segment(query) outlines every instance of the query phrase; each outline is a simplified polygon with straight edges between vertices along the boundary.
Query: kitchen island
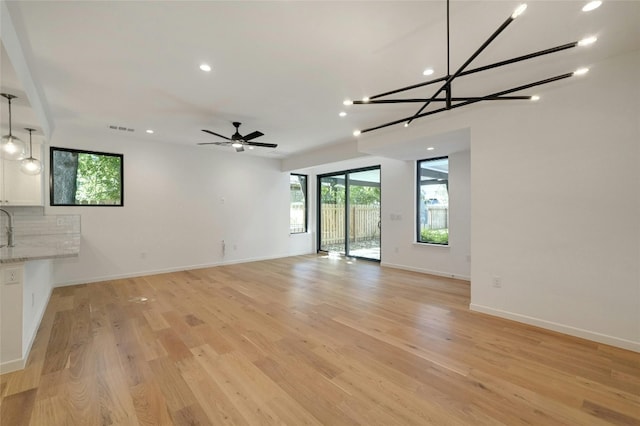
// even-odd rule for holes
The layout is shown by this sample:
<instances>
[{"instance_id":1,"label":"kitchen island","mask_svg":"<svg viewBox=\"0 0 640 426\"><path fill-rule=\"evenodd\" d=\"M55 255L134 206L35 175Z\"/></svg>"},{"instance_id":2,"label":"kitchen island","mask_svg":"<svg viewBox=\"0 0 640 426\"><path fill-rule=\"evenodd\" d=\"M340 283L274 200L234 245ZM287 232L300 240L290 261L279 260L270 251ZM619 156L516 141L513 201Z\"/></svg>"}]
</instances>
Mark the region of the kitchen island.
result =
<instances>
[{"instance_id":1,"label":"kitchen island","mask_svg":"<svg viewBox=\"0 0 640 426\"><path fill-rule=\"evenodd\" d=\"M80 218L77 214L63 216L15 216L13 247L0 247L0 341L0 374L25 368L29 352L48 302L53 286L53 263L57 259L79 257L81 240L80 227Z\"/></svg>"}]
</instances>

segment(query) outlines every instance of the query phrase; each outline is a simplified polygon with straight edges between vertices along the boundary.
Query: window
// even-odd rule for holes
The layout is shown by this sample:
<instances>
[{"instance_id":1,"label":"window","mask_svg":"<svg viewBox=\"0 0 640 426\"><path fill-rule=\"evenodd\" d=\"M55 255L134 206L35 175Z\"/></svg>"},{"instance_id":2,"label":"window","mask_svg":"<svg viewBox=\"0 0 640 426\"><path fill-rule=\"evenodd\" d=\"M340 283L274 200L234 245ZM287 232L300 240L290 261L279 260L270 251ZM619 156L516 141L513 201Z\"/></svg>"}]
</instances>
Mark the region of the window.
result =
<instances>
[{"instance_id":1,"label":"window","mask_svg":"<svg viewBox=\"0 0 640 426\"><path fill-rule=\"evenodd\" d=\"M290 174L290 233L303 233L307 232L307 176L298 174Z\"/></svg>"},{"instance_id":2,"label":"window","mask_svg":"<svg viewBox=\"0 0 640 426\"><path fill-rule=\"evenodd\" d=\"M434 244L447 245L449 240L448 217L449 205L448 184L448 157L442 157L433 159L421 160L417 162L417 242Z\"/></svg>"},{"instance_id":3,"label":"window","mask_svg":"<svg viewBox=\"0 0 640 426\"><path fill-rule=\"evenodd\" d=\"M93 206L123 206L123 155L79 150L63 148L51 147L50 152L50 205L55 206L70 206L74 205Z\"/></svg>"}]
</instances>

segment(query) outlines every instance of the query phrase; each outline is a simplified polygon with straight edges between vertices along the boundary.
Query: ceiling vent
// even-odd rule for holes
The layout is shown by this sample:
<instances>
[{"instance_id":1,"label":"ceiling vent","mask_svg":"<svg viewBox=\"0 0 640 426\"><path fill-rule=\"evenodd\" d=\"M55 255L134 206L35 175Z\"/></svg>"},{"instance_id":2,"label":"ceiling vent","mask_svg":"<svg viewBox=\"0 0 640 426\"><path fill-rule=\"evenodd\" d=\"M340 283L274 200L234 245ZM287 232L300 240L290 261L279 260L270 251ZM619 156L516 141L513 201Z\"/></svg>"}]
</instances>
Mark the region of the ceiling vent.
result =
<instances>
[{"instance_id":1,"label":"ceiling vent","mask_svg":"<svg viewBox=\"0 0 640 426\"><path fill-rule=\"evenodd\" d=\"M113 130L125 131L129 132L133 132L136 131L132 128L124 127L125 126L108 125L109 128Z\"/></svg>"}]
</instances>

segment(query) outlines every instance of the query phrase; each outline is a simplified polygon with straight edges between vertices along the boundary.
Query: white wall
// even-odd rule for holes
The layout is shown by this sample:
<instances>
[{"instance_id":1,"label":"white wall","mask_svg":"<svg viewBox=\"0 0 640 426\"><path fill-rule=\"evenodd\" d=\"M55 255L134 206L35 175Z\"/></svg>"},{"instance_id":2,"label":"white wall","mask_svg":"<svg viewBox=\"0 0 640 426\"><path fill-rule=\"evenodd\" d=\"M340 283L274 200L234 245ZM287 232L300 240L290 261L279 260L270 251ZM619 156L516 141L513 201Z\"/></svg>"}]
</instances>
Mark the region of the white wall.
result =
<instances>
[{"instance_id":1,"label":"white wall","mask_svg":"<svg viewBox=\"0 0 640 426\"><path fill-rule=\"evenodd\" d=\"M470 277L470 151L464 151L449 154L449 246L440 246L415 243L416 204L416 165L415 161L388 161L383 172L383 180L384 216L382 264L416 271L468 280ZM402 216L400 220L391 220L391 214Z\"/></svg>"},{"instance_id":2,"label":"white wall","mask_svg":"<svg viewBox=\"0 0 640 426\"><path fill-rule=\"evenodd\" d=\"M117 132L108 130L82 134L67 132L60 128L50 142L51 146L69 147L124 154L124 207L45 207L46 214L82 214L82 236L80 257L76 259L55 260L53 267L54 284L58 286L166 271L285 256L297 253L289 248L289 196L288 173L281 172L279 160L260 158L214 148L157 143L151 137L133 141L120 138ZM222 239L226 246L226 254L222 255Z\"/></svg>"},{"instance_id":3,"label":"white wall","mask_svg":"<svg viewBox=\"0 0 640 426\"><path fill-rule=\"evenodd\" d=\"M640 52L594 65L586 78L578 79L546 94L540 104L524 109L491 109L486 112L500 120L477 120L472 127L472 308L477 310L640 351L640 83ZM494 275L502 278L502 288L491 287Z\"/></svg>"}]
</instances>

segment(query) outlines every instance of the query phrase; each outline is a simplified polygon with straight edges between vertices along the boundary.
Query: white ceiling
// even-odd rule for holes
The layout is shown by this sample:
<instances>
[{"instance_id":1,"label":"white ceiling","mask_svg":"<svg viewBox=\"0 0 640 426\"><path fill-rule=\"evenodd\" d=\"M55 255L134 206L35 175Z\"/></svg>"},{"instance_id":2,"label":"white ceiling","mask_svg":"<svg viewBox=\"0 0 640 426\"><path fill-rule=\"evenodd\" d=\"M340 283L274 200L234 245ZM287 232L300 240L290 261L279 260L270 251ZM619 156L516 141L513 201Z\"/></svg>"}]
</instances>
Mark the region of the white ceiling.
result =
<instances>
[{"instance_id":1,"label":"white ceiling","mask_svg":"<svg viewBox=\"0 0 640 426\"><path fill-rule=\"evenodd\" d=\"M445 1L300 2L296 1L25 1L8 3L34 79L42 86L44 97L56 128L71 126L99 132L113 132L107 125L117 125L136 129L135 133L111 133L123 138L140 138L190 145L218 140L200 131L200 128L231 136L233 121L242 121L241 134L260 129L265 135L255 141L279 143L278 150L256 149L250 154L284 157L323 145L351 140L353 129L362 129L411 115L419 106L377 105L343 107L344 98L354 99L426 80L421 73L428 66L436 69L435 78L446 73ZM602 7L588 14L580 11L583 1L530 1L528 9L470 66L471 68L595 35L600 39L594 46L569 51L463 78L455 87L454 95L481 95L575 70L580 66L591 66L605 58L640 49L640 1L605 1ZM508 1L453 1L451 5L451 66L453 72L512 12L520 2ZM429 97L435 87L406 94L411 97ZM571 78L539 89L537 93L570 83ZM210 64L214 71L206 74L197 68L202 61ZM198 149L231 149L212 145ZM3 90L10 89L7 85L3 66ZM149 127L156 132L152 136L144 133ZM343 118L337 116L343 109L349 114ZM421 126L430 119L420 119Z\"/></svg>"},{"instance_id":2,"label":"white ceiling","mask_svg":"<svg viewBox=\"0 0 640 426\"><path fill-rule=\"evenodd\" d=\"M42 129L32 109L26 94L15 71L10 62L4 46L0 42L0 93L7 93L18 97L12 100L12 134L26 142L29 140L28 132L23 129L28 128L32 128L36 130L33 136L34 143L38 141L42 138ZM2 135L8 134L8 105L5 98L0 98L0 114L2 122Z\"/></svg>"}]
</instances>

